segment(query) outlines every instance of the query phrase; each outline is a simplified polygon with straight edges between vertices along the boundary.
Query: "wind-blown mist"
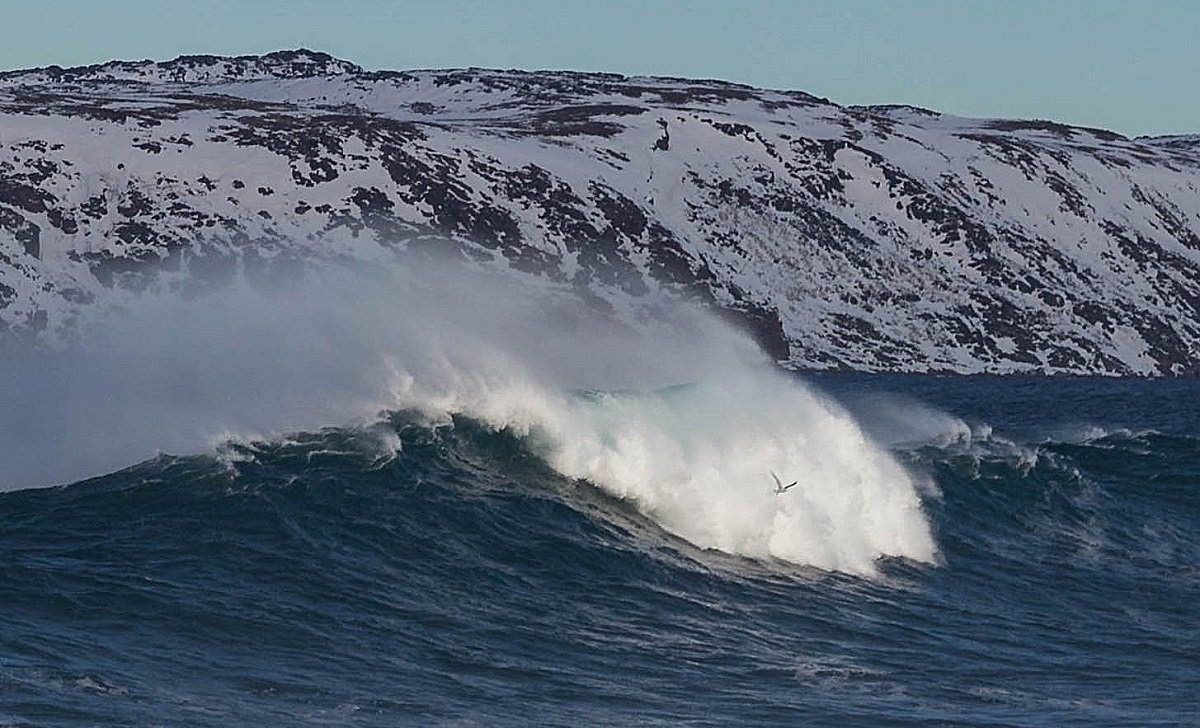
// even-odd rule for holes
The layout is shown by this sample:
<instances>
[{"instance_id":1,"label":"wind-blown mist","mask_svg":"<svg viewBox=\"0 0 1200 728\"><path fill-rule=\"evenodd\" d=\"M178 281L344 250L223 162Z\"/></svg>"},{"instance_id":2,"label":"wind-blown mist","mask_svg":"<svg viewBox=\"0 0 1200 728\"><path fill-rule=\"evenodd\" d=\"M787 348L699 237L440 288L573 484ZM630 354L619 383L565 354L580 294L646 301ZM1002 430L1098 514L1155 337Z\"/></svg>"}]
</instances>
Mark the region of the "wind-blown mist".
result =
<instances>
[{"instance_id":1,"label":"wind-blown mist","mask_svg":"<svg viewBox=\"0 0 1200 728\"><path fill-rule=\"evenodd\" d=\"M72 481L126 466L160 453L199 453L231 438L266 438L325 426L372 423L388 410L418 409L436 418L458 413L523 437L528 447L564 476L586 480L635 506L663 527L701 547L857 572L870 572L881 554L932 560L935 548L911 478L886 452L871 443L851 418L772 366L750 340L709 316L679 305L659 305L636 330L581 306L570 292L549 288L535 292L506 278L424 263L396 270L309 272L301 282L265 293L240 281L198 297L155 295L139 299L73 350L11 357L0 362L0 486L9 489ZM800 484L782 496L772 493L771 470Z\"/></svg>"}]
</instances>

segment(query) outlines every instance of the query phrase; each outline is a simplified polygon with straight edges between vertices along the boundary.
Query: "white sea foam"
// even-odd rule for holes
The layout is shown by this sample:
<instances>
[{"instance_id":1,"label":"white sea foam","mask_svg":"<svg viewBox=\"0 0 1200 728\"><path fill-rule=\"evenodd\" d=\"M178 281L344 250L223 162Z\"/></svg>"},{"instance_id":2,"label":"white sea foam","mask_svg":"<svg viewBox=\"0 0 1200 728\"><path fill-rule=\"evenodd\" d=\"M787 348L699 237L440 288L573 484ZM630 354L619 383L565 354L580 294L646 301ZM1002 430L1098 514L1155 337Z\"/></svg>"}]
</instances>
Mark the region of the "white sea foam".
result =
<instances>
[{"instance_id":1,"label":"white sea foam","mask_svg":"<svg viewBox=\"0 0 1200 728\"><path fill-rule=\"evenodd\" d=\"M10 415L0 427L0 480L12 486L38 485L96 474L163 451L196 452L238 433L269 437L328 425L371 422L384 410L416 408L432 415L458 413L527 438L528 445L564 476L586 480L635 506L666 529L701 547L860 573L873 572L878 557L891 554L930 562L936 550L911 477L848 415L769 363L747 338L692 308L658 303L637 331L595 314L558 289L537 292L456 268L422 266L391 272L310 274L302 286L266 294L241 284L189 301L149 297L96 336L98 344L80 351L6 360L0 403ZM771 472L799 485L780 495L774 494Z\"/></svg>"},{"instance_id":2,"label":"white sea foam","mask_svg":"<svg viewBox=\"0 0 1200 728\"><path fill-rule=\"evenodd\" d=\"M422 392L413 378L404 378L405 392L397 399L433 411L460 412L523 436L558 472L573 478L584 479L621 498L627 499L666 529L699 546L760 558L772 557L834 570L871 573L879 556L896 555L931 562L935 548L911 477L883 450L870 442L852 419L789 376L748 363L743 367L665 391L574 396L499 373L493 378L452 376L452 384L436 392ZM778 496L773 491L772 471L797 486Z\"/></svg>"}]
</instances>

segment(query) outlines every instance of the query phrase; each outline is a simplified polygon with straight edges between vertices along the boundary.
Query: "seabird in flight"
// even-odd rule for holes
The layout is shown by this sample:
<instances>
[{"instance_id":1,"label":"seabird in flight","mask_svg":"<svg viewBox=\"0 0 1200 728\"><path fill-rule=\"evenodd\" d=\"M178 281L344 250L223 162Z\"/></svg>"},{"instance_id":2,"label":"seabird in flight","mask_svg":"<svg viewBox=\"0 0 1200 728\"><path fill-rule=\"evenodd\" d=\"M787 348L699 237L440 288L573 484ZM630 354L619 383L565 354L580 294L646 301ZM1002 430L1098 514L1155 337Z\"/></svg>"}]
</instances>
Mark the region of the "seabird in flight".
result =
<instances>
[{"instance_id":1,"label":"seabird in flight","mask_svg":"<svg viewBox=\"0 0 1200 728\"><path fill-rule=\"evenodd\" d=\"M785 492L796 485L798 481L794 481L787 485L783 485L777 475L772 471L770 471L775 483L775 488L774 493L777 495L781 494Z\"/></svg>"}]
</instances>

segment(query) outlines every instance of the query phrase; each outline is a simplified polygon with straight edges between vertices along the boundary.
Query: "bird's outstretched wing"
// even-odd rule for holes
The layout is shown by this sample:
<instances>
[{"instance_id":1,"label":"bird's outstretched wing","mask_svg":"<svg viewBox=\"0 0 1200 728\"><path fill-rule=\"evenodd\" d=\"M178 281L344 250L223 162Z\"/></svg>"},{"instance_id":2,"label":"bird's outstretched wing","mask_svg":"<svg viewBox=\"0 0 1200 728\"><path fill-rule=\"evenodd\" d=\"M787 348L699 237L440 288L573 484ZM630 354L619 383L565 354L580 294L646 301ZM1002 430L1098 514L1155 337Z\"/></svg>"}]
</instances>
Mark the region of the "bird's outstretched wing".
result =
<instances>
[{"instance_id":1,"label":"bird's outstretched wing","mask_svg":"<svg viewBox=\"0 0 1200 728\"><path fill-rule=\"evenodd\" d=\"M794 481L789 484L781 488L782 491L786 491L797 485L798 481Z\"/></svg>"},{"instance_id":2,"label":"bird's outstretched wing","mask_svg":"<svg viewBox=\"0 0 1200 728\"><path fill-rule=\"evenodd\" d=\"M778 477L773 471L769 471L776 485L776 489L782 489L782 483Z\"/></svg>"}]
</instances>

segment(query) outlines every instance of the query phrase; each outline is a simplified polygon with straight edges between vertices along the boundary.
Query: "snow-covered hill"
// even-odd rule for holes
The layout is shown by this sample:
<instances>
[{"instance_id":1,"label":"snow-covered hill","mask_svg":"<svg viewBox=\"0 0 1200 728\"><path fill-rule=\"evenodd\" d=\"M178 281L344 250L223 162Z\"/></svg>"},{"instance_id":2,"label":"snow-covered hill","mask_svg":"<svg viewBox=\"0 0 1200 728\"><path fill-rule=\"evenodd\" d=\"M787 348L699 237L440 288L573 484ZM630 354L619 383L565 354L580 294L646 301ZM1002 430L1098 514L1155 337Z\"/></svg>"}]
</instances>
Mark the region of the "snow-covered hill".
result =
<instances>
[{"instance_id":1,"label":"snow-covered hill","mask_svg":"<svg viewBox=\"0 0 1200 728\"><path fill-rule=\"evenodd\" d=\"M796 367L910 371L1200 374L1200 137L1138 138L1046 122L963 119L909 107L843 107L800 92L767 91L723 82L574 73L474 70L370 72L320 53L299 51L240 58L184 57L168 62L118 62L68 70L53 68L0 74L0 330L5 338L55 339L71 331L81 313L110 304L162 274L206 280L234 274L271 275L305 261L378 255L380 250L446 247L537 277L575 284L603 306L668 288L713 304L746 321L772 353Z\"/></svg>"}]
</instances>

